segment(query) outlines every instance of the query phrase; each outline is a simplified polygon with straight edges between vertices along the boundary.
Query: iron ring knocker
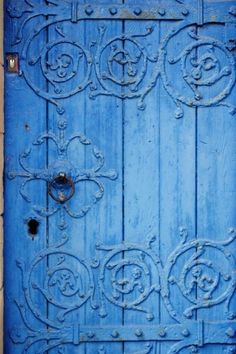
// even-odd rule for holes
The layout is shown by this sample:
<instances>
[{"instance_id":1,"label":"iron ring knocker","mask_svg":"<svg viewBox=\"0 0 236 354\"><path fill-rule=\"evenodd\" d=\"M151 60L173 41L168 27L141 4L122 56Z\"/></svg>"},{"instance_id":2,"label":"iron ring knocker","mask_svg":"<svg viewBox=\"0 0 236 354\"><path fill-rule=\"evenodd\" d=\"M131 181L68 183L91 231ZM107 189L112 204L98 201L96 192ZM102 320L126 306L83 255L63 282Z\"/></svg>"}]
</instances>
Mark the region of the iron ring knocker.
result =
<instances>
[{"instance_id":1,"label":"iron ring knocker","mask_svg":"<svg viewBox=\"0 0 236 354\"><path fill-rule=\"evenodd\" d=\"M71 199L75 192L75 186L74 182L71 177L67 177L65 172L61 172L50 181L48 187L48 193L55 201L60 203L64 203ZM64 191L65 188L70 190L68 194L65 194ZM53 189L58 189L59 191L56 195L53 191Z\"/></svg>"}]
</instances>

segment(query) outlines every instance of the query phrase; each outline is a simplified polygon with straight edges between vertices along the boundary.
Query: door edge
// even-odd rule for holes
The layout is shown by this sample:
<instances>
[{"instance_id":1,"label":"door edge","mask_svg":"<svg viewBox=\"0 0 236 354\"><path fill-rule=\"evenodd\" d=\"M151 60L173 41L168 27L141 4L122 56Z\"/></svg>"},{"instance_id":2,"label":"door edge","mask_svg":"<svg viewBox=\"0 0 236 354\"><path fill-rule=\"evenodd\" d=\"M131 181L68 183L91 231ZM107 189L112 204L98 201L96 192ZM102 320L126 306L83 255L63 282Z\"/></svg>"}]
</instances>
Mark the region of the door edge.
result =
<instances>
[{"instance_id":1,"label":"door edge","mask_svg":"<svg viewBox=\"0 0 236 354\"><path fill-rule=\"evenodd\" d=\"M0 183L0 354L3 354L3 224L2 220L3 210L3 144L4 130L3 126L4 116L4 104L3 100L4 96L4 65L3 42L3 0L0 0L0 176L1 174Z\"/></svg>"}]
</instances>

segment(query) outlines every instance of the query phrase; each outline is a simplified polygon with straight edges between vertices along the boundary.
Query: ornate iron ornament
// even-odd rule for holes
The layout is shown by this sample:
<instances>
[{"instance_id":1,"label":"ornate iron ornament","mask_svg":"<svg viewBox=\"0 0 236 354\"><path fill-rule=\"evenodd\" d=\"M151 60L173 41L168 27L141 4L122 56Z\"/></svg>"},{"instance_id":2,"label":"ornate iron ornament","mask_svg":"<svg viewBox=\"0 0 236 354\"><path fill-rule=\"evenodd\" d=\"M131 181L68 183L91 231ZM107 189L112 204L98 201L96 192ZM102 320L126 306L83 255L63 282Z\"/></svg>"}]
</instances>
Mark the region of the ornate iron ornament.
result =
<instances>
[{"instance_id":1,"label":"ornate iron ornament","mask_svg":"<svg viewBox=\"0 0 236 354\"><path fill-rule=\"evenodd\" d=\"M20 187L20 193L24 200L32 205L32 209L38 214L43 217L50 217L59 211L59 222L58 227L63 230L67 227L65 220L65 213L73 218L80 218L86 215L91 208L95 204L103 197L104 189L103 179L115 180L118 176L115 170L103 171L105 160L103 154L99 151L97 147L92 145L91 141L81 133L75 133L67 139L65 135L67 124L65 117L61 116L58 120L58 136L51 131L43 133L33 142L32 146L39 146L50 140L54 144L57 154L57 158L43 169L33 169L27 166L27 160L32 152L31 148L26 149L18 158L19 164L23 170L19 171L9 171L8 178L13 179L17 177L23 178L24 180ZM73 161L71 162L68 157L68 150L71 144L76 140L86 149L89 149L90 154L94 157L94 165L89 169L82 169L73 165ZM44 181L48 186L48 192L53 203L46 209L45 206L35 205L32 197L27 190L28 183L35 181ZM76 191L78 184L82 184L86 182L94 184L97 188L91 195L88 202L84 201L82 206L76 210L72 210L70 206L70 200ZM64 183L59 182L64 178Z\"/></svg>"},{"instance_id":2,"label":"ornate iron ornament","mask_svg":"<svg viewBox=\"0 0 236 354\"><path fill-rule=\"evenodd\" d=\"M101 15L96 4L81 5L76 1L68 1L50 0L46 5L38 5L36 1L25 0L25 7L13 0L7 9L10 16L20 22L20 27L14 45L22 45L21 64L21 73L26 82L37 95L56 105L59 113L64 114L64 109L60 101L87 89L90 98L94 98L99 95L113 96L123 99L138 99L138 109L145 109L144 97L156 87L157 79L160 78L167 92L177 106L175 117L179 118L183 116L182 104L189 107L208 107L221 105L229 107L230 113L235 114L235 107L230 104L227 99L230 94L235 83L235 60L233 52L234 47L227 42L222 42L212 37L207 37L194 33L195 29L192 25L207 23L235 23L235 14L234 7L229 6L228 13L224 14L215 12L213 17L211 6L204 12L201 2L198 3L201 9L197 12L182 1L172 1L164 6L158 5L156 9L152 9L148 12L143 6L128 7L117 5L110 7L105 7ZM72 24L79 21L99 18L116 20L129 19L150 19L155 20L182 19L181 23L175 26L156 50L155 54L151 56L147 51L141 40L155 31L155 27L151 25L147 28L147 32L135 34L123 33L113 38L104 40L106 25L98 26L99 41L94 41L86 48L82 43L69 39L63 28L63 23L70 20ZM46 44L37 56L33 56L30 52L31 45L40 33L55 25L58 38ZM174 41L179 33L189 35L189 44L173 57L168 55L168 46ZM30 76L30 67L39 68L44 79L51 84L53 90L47 91L38 85ZM22 31L26 24L39 16L45 18L26 39ZM175 82L171 81L168 72L170 68L176 66L176 72L180 71L180 76ZM220 82L222 86L217 94L211 95L207 94L206 87L218 87ZM187 94L182 95L178 86L178 79L185 87ZM113 70L116 66L120 67L121 71ZM64 85L69 82L70 90ZM199 57L195 56L197 51L201 53ZM168 12L171 7L172 15Z\"/></svg>"},{"instance_id":3,"label":"ornate iron ornament","mask_svg":"<svg viewBox=\"0 0 236 354\"><path fill-rule=\"evenodd\" d=\"M229 344L236 345L235 333L236 329L235 313L231 310L231 301L236 289L235 256L226 248L235 240L236 234L234 229L229 229L229 236L227 240L215 242L207 239L188 239L187 231L181 227L180 232L181 239L179 245L169 256L167 260L163 263L153 249L152 244L156 241L155 237L150 238L146 244L125 243L118 245L111 245L97 244L96 248L99 253L105 252L105 257L100 258L98 254L91 260L85 260L64 247L69 238L64 234L61 243L42 250L32 261L30 266L26 268L22 260L17 260L17 265L20 269L22 274L22 288L25 304L15 300L25 327L12 329L10 336L12 341L16 344L23 344L23 353L28 353L38 342L45 342L38 353L42 354L53 348L60 350L67 344L79 345L83 343L106 342L134 341L145 341L144 349L138 353L152 353L153 346L152 341L162 342L167 341L174 342L167 354L176 354L187 348L197 353L199 348L207 344ZM174 324L149 325L137 325L129 326L128 332L126 326L111 326L110 327L82 325L76 322L67 324L66 317L72 313L87 305L101 317L109 316L105 309L107 303L127 311L136 311L143 312L148 322L154 320L154 314L151 309L146 308L145 304L152 293L156 293L162 300L168 312L175 322ZM195 312L200 309L213 307L224 303L226 320L217 322L208 322L202 319L194 320ZM183 312L173 305L175 291L171 291L172 286L177 286L181 295L189 304ZM48 316L35 302L39 293L48 303L52 304L57 311ZM50 256L50 265L43 281L34 277ZM49 328L40 330L35 329L28 319L27 312L32 314L37 320ZM184 258L189 251L192 255L186 260L182 269L178 269L177 263L180 258ZM104 344L97 353L106 353ZM98 271L98 281L94 276L93 269ZM198 298L194 296L196 289L200 292ZM215 254L215 259L209 256L211 251ZM221 264L217 261L217 257L221 257ZM229 271L224 271L226 263ZM229 347L230 354L234 347ZM125 268L129 268L129 272L125 272Z\"/></svg>"},{"instance_id":4,"label":"ornate iron ornament","mask_svg":"<svg viewBox=\"0 0 236 354\"><path fill-rule=\"evenodd\" d=\"M26 190L28 183L34 180L46 182L54 205L47 208L33 205L33 209L41 216L48 217L58 212L61 241L58 245L52 245L38 253L27 268L21 259L16 262L22 274L23 299L15 301L25 326L12 329L10 336L13 343L23 345L22 353L28 353L38 343L42 344L38 352L43 354L55 348L61 353L67 344L79 345L83 343L102 342L97 354L108 354L104 342L138 341L143 342L139 352L124 354L148 354L153 352L153 342L174 342L167 354L178 354L185 348L195 353L206 344L227 344L227 354L235 351L236 316L231 308L236 286L235 269L235 257L227 247L235 240L235 231L231 228L229 238L221 243L205 239L188 240L186 231L182 229L180 245L163 262L156 253L153 246L154 238L142 245L125 243L114 245L97 244L95 259L86 260L71 251L66 244L69 237L63 232L66 228L65 217L66 213L73 218L83 217L102 197L104 192L103 179L115 180L118 174L112 170L104 171L104 156L82 133L75 133L70 138L66 138L65 108L61 104L67 98L85 91L92 100L100 95L113 96L122 99L138 99L138 109L145 109L145 97L156 88L159 78L167 93L176 105L175 118L181 118L184 113L183 106L196 108L222 105L229 108L230 113L235 114L235 108L229 104L229 97L235 84L235 69L234 46L214 38L201 35L195 31L195 25L214 22L225 23L235 22L235 8L230 6L226 15L216 14L213 22L211 10L204 14L201 0L197 14L181 0L172 1L172 10L158 5L148 10L140 6L107 6L102 14L96 4L84 5L72 0L49 0L43 5L34 0L25 0L23 8L13 0L6 11L20 25L14 44L22 48L20 59L21 75L31 89L40 97L55 105L61 117L58 121L58 136L53 132L45 132L32 144L38 146L49 140L55 143L58 157L50 166L41 170L31 170L27 165L27 159L31 153L31 149L26 150L19 158L22 171L11 171L7 176L13 179L17 177L23 179L20 192L26 202L34 204ZM116 20L131 19L162 20L182 20L170 31L152 56L143 44L143 40L156 33L155 25L151 25L142 33L121 33L112 38L107 38L107 24L98 26L98 41L86 45L68 38L63 25L66 21L73 23L90 19ZM84 326L78 322L68 323L68 315L87 307L103 318L109 316L107 304L123 311L137 311L143 314L147 324L130 326L129 331L123 326ZM78 170L67 158L68 145L76 139L86 148L90 147L95 163L90 170ZM91 197L91 202L74 211L70 209L70 201L78 185L85 181L95 184L98 189ZM149 325L154 318L154 309L148 308L146 302L152 296L157 296L164 304L175 324ZM208 322L202 319L194 320L196 310L210 308L224 304L226 320L217 322ZM31 45L41 33L53 27L58 37L44 46L35 57L31 52ZM173 56L169 55L168 48L179 34L186 36L188 44ZM57 310L52 317L38 308L35 299L37 293ZM38 68L51 89L47 90L35 83L29 72ZM183 96L179 90L178 81L171 82L169 73L174 68L179 68L180 78L186 89ZM173 298L176 288L187 304L182 313L175 308ZM23 32L26 25L38 17L43 20L26 39ZM34 274L47 263L49 256L51 261L43 282L35 279ZM221 83L218 94L205 96L205 89ZM178 261L188 253L190 254L182 269L177 268ZM41 331L34 327L28 317L32 318L43 326ZM210 252L222 259L222 265L216 262ZM129 268L129 278L122 275ZM69 82L72 88L68 90L65 85ZM113 69L116 65L121 68L118 72ZM200 296L195 297L196 288Z\"/></svg>"}]
</instances>

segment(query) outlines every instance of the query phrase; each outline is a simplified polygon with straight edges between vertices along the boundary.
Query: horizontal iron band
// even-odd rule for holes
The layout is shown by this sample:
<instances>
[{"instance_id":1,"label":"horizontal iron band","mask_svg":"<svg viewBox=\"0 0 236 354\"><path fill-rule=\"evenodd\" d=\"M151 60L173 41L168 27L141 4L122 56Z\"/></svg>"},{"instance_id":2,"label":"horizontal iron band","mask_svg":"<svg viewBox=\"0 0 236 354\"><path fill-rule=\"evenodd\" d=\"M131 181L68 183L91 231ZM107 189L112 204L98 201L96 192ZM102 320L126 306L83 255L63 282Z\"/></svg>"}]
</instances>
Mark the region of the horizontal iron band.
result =
<instances>
[{"instance_id":1,"label":"horizontal iron band","mask_svg":"<svg viewBox=\"0 0 236 354\"><path fill-rule=\"evenodd\" d=\"M69 343L98 342L112 342L159 341L157 342L166 341L183 341L188 342L192 345L202 346L206 344L236 344L236 321L206 322L200 320L198 321L190 321L184 324L164 325L152 325L147 326L143 325L125 326L104 326L98 327L82 326L78 327L77 323L73 329L70 327L63 329L64 334L63 337L67 339ZM80 333L75 332L75 327Z\"/></svg>"},{"instance_id":2,"label":"horizontal iron band","mask_svg":"<svg viewBox=\"0 0 236 354\"><path fill-rule=\"evenodd\" d=\"M71 325L57 330L55 329L40 330L38 333L40 340L57 340L59 337L62 344L70 344L79 345L80 343L107 342L145 342L149 341L164 342L182 342L190 346L195 345L201 347L207 344L231 344L236 345L236 321L207 322L200 320L198 321L188 321L182 324L160 325L155 325L111 326L80 326L77 322ZM11 333L11 338L14 343L25 343L27 339L32 337L32 333L22 328L15 328ZM35 332L33 336L37 342L37 335Z\"/></svg>"},{"instance_id":3,"label":"horizontal iron band","mask_svg":"<svg viewBox=\"0 0 236 354\"><path fill-rule=\"evenodd\" d=\"M236 22L235 2L230 1L223 7L213 1L205 4L201 11L193 6L189 7L181 4L173 5L173 1L166 0L162 5L154 3L148 3L148 6L144 3L135 3L134 5L122 4L98 5L93 3L84 5L78 4L76 1L71 4L71 18L72 22L76 22L80 20L90 20L88 19L97 20L101 19L104 20L180 20L187 19L189 22L203 24L201 23L221 22L219 23Z\"/></svg>"}]
</instances>

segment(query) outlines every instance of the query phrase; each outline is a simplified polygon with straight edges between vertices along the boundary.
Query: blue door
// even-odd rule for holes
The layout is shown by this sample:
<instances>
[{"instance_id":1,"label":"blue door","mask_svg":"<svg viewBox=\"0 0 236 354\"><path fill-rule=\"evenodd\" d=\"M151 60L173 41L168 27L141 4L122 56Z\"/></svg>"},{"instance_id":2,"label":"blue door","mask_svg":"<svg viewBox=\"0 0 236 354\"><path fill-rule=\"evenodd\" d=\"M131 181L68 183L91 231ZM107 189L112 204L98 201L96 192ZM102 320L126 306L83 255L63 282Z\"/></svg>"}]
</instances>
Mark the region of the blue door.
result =
<instances>
[{"instance_id":1,"label":"blue door","mask_svg":"<svg viewBox=\"0 0 236 354\"><path fill-rule=\"evenodd\" d=\"M5 0L5 253L5 354L184 354L188 353L211 354L236 354L236 268L235 264L236 234L236 94L235 86L236 20L236 0L154 0L150 1L120 0L79 1L75 0Z\"/></svg>"}]
</instances>

